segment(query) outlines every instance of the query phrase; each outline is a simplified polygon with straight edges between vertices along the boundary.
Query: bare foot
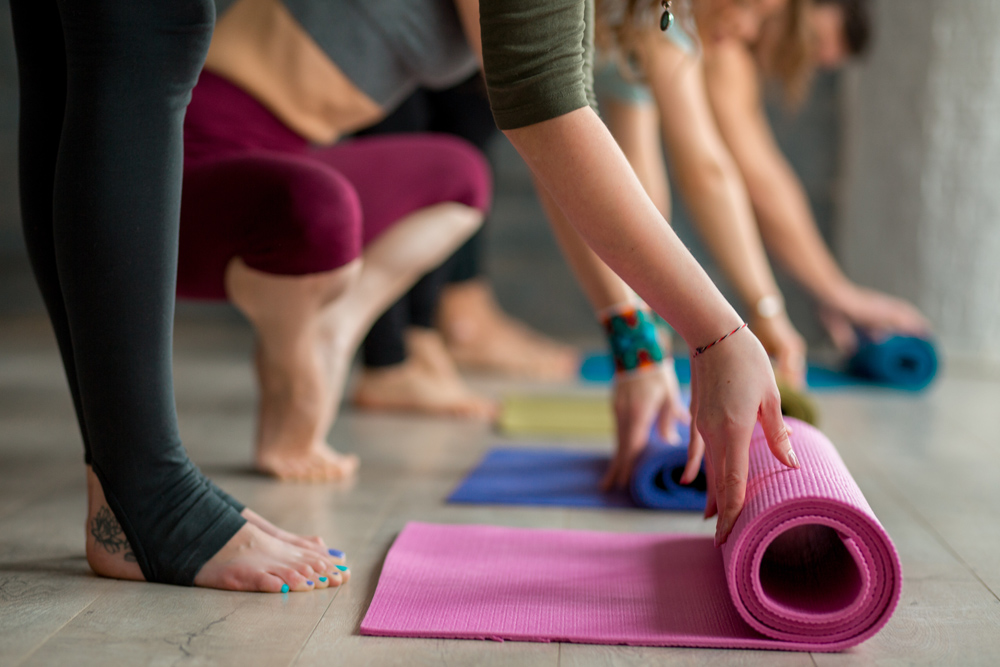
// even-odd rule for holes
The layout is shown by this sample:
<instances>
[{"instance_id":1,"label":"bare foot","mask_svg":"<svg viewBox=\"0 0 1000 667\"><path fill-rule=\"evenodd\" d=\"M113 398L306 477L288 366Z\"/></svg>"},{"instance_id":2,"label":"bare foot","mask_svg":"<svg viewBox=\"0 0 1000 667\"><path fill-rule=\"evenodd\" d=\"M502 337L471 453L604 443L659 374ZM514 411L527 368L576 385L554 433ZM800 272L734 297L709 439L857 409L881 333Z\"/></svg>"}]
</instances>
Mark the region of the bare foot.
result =
<instances>
[{"instance_id":1,"label":"bare foot","mask_svg":"<svg viewBox=\"0 0 1000 667\"><path fill-rule=\"evenodd\" d=\"M354 476L359 466L359 458L355 455L344 455L332 449L323 441L316 441L303 449L297 443L279 440L271 440L266 442L259 442L256 454L256 467L262 473L274 476L283 481L305 481L314 482L337 481Z\"/></svg>"},{"instance_id":2,"label":"bare foot","mask_svg":"<svg viewBox=\"0 0 1000 667\"><path fill-rule=\"evenodd\" d=\"M402 364L389 367L364 370L358 382L353 400L358 407L370 410L414 412L490 421L497 419L499 408L497 402L477 394L471 390L457 371L440 334L434 330L414 328L406 332L407 358Z\"/></svg>"},{"instance_id":3,"label":"bare foot","mask_svg":"<svg viewBox=\"0 0 1000 667\"><path fill-rule=\"evenodd\" d=\"M327 546L323 539L317 536L311 536L307 537L288 532L276 526L249 508L244 508L241 514L247 521L269 535L297 547L314 551L331 557L335 563L346 564L346 557L344 552L338 549L332 549Z\"/></svg>"},{"instance_id":4,"label":"bare foot","mask_svg":"<svg viewBox=\"0 0 1000 667\"><path fill-rule=\"evenodd\" d=\"M285 481L308 481L315 482L338 481L354 476L359 466L358 456L340 454L328 446L324 439L333 421L340 399L340 389L345 381L350 362L352 345L343 339L342 331L322 321L300 331L287 332L277 328L270 330L280 338L287 336L283 345L272 345L273 339L259 340L256 362L260 393L255 463L259 471Z\"/></svg>"},{"instance_id":5,"label":"bare foot","mask_svg":"<svg viewBox=\"0 0 1000 667\"><path fill-rule=\"evenodd\" d=\"M317 552L314 548L304 548L269 533L255 525L256 518L278 533L295 537L275 527L249 510L244 510L253 517L230 540L223 548L204 565L195 577L196 586L238 591L279 592L316 590L346 583L350 578L350 571L343 564L343 558ZM145 579L122 529L108 506L97 476L87 467L88 511L86 522L86 555L89 565L96 574L111 578L141 581Z\"/></svg>"},{"instance_id":6,"label":"bare foot","mask_svg":"<svg viewBox=\"0 0 1000 667\"><path fill-rule=\"evenodd\" d=\"M443 291L439 313L439 325L450 353L460 366L472 370L489 372L508 377L533 380L568 381L577 377L580 366L580 355L573 347L559 343L536 332L504 313L496 301L491 289L483 281L475 280L448 287Z\"/></svg>"}]
</instances>

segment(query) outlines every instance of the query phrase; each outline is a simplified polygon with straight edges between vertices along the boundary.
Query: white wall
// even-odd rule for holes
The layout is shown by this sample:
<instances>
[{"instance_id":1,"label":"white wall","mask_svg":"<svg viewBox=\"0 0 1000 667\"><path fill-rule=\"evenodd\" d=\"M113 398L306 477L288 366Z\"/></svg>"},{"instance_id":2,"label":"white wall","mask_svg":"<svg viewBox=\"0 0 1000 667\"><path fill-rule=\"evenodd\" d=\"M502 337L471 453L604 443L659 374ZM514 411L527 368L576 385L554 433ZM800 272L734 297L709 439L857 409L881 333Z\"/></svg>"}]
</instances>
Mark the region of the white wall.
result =
<instances>
[{"instance_id":1,"label":"white wall","mask_svg":"<svg viewBox=\"0 0 1000 667\"><path fill-rule=\"evenodd\" d=\"M839 231L839 249L847 270L856 280L897 293L914 301L932 319L945 349L953 356L1000 362L1000 0L877 0L877 41L875 51L853 77L848 104L848 151L844 214Z\"/></svg>"}]
</instances>

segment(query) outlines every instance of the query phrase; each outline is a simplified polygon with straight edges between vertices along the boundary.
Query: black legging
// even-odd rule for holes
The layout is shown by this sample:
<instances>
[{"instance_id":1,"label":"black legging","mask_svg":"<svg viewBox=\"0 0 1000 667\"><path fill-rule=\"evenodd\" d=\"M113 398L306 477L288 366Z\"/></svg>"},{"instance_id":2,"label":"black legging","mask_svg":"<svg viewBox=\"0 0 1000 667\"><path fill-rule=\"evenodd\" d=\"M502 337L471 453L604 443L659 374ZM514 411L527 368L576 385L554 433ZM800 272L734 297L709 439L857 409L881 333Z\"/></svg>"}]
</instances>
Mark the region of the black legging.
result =
<instances>
[{"instance_id":1,"label":"black legging","mask_svg":"<svg viewBox=\"0 0 1000 667\"><path fill-rule=\"evenodd\" d=\"M444 263L424 276L411 290L392 306L376 321L366 338L362 348L364 364L368 367L383 367L402 363L406 357L403 334L407 326L433 328L441 290L445 284L467 281L480 276L485 234L482 227ZM481 75L477 74L459 85L442 91L419 89L382 122L358 134L366 135L421 132L442 132L463 138L484 152L491 141L499 134L492 115Z\"/></svg>"},{"instance_id":2,"label":"black legging","mask_svg":"<svg viewBox=\"0 0 1000 667\"><path fill-rule=\"evenodd\" d=\"M206 53L214 21L213 0L11 0L11 6L20 77L20 192L25 239L33 268L55 330L83 438L86 462L91 465L148 581L190 585L199 570L244 524L241 505L211 484L189 460L180 442L173 392L171 357L182 159L182 125L185 109Z\"/></svg>"}]
</instances>

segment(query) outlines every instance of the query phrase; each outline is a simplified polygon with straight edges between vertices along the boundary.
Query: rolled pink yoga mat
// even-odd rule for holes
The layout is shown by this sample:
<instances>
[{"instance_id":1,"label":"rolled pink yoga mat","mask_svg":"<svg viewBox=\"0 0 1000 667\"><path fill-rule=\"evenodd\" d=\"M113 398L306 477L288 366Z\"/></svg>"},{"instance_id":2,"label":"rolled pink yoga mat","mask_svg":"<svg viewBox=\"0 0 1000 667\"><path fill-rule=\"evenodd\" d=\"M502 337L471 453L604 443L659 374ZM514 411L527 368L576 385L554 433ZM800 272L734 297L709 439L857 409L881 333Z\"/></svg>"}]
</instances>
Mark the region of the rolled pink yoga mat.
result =
<instances>
[{"instance_id":1,"label":"rolled pink yoga mat","mask_svg":"<svg viewBox=\"0 0 1000 667\"><path fill-rule=\"evenodd\" d=\"M789 471L771 456L759 426L752 440L746 505L726 545L716 550L709 536L638 534L409 523L387 555L373 601L360 628L365 635L728 648L834 651L857 645L878 632L891 617L901 594L902 577L898 554L828 438L807 424L795 421L792 441L802 469Z\"/></svg>"}]
</instances>

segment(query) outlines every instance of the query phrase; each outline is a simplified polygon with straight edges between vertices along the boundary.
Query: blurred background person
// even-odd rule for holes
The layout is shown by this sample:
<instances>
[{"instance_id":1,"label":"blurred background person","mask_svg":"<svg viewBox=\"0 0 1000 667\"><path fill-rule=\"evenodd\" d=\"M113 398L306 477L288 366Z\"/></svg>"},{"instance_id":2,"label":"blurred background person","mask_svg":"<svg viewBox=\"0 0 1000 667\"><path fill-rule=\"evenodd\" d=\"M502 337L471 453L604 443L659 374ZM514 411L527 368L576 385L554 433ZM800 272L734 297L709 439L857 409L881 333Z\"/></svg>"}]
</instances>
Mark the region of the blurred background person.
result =
<instances>
[{"instance_id":1,"label":"blurred background person","mask_svg":"<svg viewBox=\"0 0 1000 667\"><path fill-rule=\"evenodd\" d=\"M821 307L822 319L836 347L847 354L857 345L855 329L877 338L895 334L928 336L931 328L926 318L912 305L901 299L857 285L842 272L820 235L803 186L776 143L764 109L765 85L769 79L781 82L787 104L801 104L817 67L836 68L866 51L873 33L868 0L811 0L807 2L790 2L757 27L728 16L715 23L708 3L696 3L694 11L703 48L708 95L718 126L745 180L763 238L770 252L792 277L808 291ZM726 23L739 25L735 30L725 30Z\"/></svg>"}]
</instances>

